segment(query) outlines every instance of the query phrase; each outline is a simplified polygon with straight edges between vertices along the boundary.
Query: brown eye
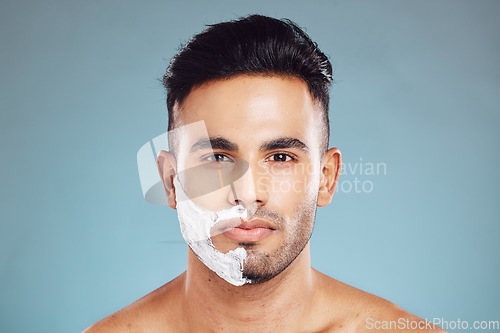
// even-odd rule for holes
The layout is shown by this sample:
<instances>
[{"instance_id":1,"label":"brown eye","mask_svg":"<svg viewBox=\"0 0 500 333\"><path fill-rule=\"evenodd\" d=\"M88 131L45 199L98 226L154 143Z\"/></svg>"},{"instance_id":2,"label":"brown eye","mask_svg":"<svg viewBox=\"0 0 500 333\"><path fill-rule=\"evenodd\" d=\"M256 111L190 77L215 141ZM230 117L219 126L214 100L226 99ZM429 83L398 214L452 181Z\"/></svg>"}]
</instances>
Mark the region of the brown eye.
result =
<instances>
[{"instance_id":1,"label":"brown eye","mask_svg":"<svg viewBox=\"0 0 500 333\"><path fill-rule=\"evenodd\" d=\"M271 156L271 160L275 162L287 162L292 160L292 159L289 155L282 153L278 153Z\"/></svg>"},{"instance_id":2,"label":"brown eye","mask_svg":"<svg viewBox=\"0 0 500 333\"><path fill-rule=\"evenodd\" d=\"M211 162L216 162L220 163L225 162L232 162L232 159L231 159L225 155L221 154L214 154L209 156L205 159Z\"/></svg>"},{"instance_id":3,"label":"brown eye","mask_svg":"<svg viewBox=\"0 0 500 333\"><path fill-rule=\"evenodd\" d=\"M214 161L219 162L225 161L223 160L227 157L226 156L219 154L215 154L213 157Z\"/></svg>"}]
</instances>

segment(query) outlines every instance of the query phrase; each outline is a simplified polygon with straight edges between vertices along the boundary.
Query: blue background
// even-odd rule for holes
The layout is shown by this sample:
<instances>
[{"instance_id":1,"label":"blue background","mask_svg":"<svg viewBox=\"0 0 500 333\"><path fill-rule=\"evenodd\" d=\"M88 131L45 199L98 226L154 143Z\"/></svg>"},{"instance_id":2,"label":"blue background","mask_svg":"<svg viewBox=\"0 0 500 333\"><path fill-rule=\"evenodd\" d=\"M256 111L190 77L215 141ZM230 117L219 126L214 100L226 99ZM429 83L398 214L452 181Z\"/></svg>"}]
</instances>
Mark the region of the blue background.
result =
<instances>
[{"instance_id":1,"label":"blue background","mask_svg":"<svg viewBox=\"0 0 500 333\"><path fill-rule=\"evenodd\" d=\"M186 248L179 230L175 211L167 207L149 205L142 196L135 153L145 142L162 133L167 125L164 89L158 81L179 45L208 24L253 13L289 18L301 25L332 59L335 69L332 91L332 145L341 148L345 163L386 163L386 175L344 174L341 181L370 181L374 189L369 193L339 190L330 206L319 210L312 242L312 266L337 279L390 300L421 317L469 320L500 320L499 164L500 40L500 2L496 1L259 1L134 1L2 1L0 13L0 120L1 174L0 205L0 332L77 332L164 284L185 270Z\"/></svg>"}]
</instances>

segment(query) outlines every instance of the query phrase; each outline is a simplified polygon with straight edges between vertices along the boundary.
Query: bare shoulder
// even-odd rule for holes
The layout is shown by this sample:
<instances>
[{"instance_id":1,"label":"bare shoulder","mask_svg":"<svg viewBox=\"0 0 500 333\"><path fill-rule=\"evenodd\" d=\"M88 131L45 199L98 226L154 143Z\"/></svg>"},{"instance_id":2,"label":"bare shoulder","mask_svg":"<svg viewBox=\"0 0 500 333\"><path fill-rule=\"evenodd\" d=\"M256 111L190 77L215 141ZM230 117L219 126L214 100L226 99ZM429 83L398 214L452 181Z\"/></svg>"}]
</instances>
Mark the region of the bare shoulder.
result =
<instances>
[{"instance_id":1,"label":"bare shoulder","mask_svg":"<svg viewBox=\"0 0 500 333\"><path fill-rule=\"evenodd\" d=\"M164 332L165 328L176 327L177 312L179 307L177 306L178 294L184 279L184 273L176 278L126 307L92 325L81 333L116 332L130 332L140 330L145 330L149 332Z\"/></svg>"},{"instance_id":2,"label":"bare shoulder","mask_svg":"<svg viewBox=\"0 0 500 333\"><path fill-rule=\"evenodd\" d=\"M403 309L397 305L384 299L377 297L379 300L375 302L375 307L367 308L362 319L358 324L356 332L422 332L445 333L447 332L431 322L421 318Z\"/></svg>"},{"instance_id":3,"label":"bare shoulder","mask_svg":"<svg viewBox=\"0 0 500 333\"><path fill-rule=\"evenodd\" d=\"M446 331L403 309L397 305L387 300L343 283L319 272L315 271L319 281L323 300L324 307L330 311L331 327L328 331L371 332L422 332L445 333Z\"/></svg>"}]
</instances>

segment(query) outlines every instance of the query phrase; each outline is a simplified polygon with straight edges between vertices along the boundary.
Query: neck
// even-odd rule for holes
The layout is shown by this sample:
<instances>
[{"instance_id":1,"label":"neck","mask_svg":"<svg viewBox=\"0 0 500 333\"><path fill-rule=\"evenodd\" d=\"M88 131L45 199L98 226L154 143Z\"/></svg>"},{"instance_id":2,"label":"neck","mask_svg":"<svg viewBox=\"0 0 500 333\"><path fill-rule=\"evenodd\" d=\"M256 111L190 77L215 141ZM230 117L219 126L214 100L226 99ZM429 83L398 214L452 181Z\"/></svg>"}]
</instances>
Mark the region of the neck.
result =
<instances>
[{"instance_id":1,"label":"neck","mask_svg":"<svg viewBox=\"0 0 500 333\"><path fill-rule=\"evenodd\" d=\"M249 284L237 287L230 284L219 277L205 266L192 252L188 249L188 265L184 283L184 307L183 312L191 330L199 328L207 329L237 331L244 325L246 331L253 331L262 330L267 331L285 323L294 328L311 306L314 286L313 271L310 264L310 249L308 243L303 251L285 270L275 277L263 283L253 285ZM276 318L280 318L279 323Z\"/></svg>"}]
</instances>

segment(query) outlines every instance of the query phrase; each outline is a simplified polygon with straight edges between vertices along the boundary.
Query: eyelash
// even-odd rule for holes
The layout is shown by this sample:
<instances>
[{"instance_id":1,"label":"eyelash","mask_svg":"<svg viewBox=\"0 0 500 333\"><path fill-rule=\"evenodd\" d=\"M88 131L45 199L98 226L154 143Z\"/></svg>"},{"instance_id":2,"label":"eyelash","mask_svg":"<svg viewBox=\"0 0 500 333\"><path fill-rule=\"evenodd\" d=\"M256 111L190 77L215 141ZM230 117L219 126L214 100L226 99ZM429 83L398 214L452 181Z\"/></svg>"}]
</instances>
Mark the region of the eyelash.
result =
<instances>
[{"instance_id":1,"label":"eyelash","mask_svg":"<svg viewBox=\"0 0 500 333\"><path fill-rule=\"evenodd\" d=\"M276 163L278 163L297 162L297 158L293 156L288 153L282 152L276 152L271 155L264 160ZM202 160L212 162L222 162L215 159L218 157L224 159L229 159L229 162L234 162L234 160L230 157L224 154L218 153L216 153L202 158ZM275 157L280 155L282 155L285 157L285 161L274 161L270 159L273 157Z\"/></svg>"},{"instance_id":2,"label":"eyelash","mask_svg":"<svg viewBox=\"0 0 500 333\"><path fill-rule=\"evenodd\" d=\"M275 157L279 155L284 155L286 160L287 159L290 158L290 160L280 161L270 161L272 162L279 163L296 162L297 160L297 158L293 156L288 153L282 152L277 152L275 153L274 153L267 158L265 159L268 160L272 157Z\"/></svg>"},{"instance_id":3,"label":"eyelash","mask_svg":"<svg viewBox=\"0 0 500 333\"><path fill-rule=\"evenodd\" d=\"M219 153L215 153L210 155L209 155L203 158L202 159L202 160L210 162L220 162L215 159L215 157L219 156L223 158L229 159L230 161L228 162L234 162L233 159L228 156L224 154ZM211 160L214 159L216 160Z\"/></svg>"}]
</instances>

